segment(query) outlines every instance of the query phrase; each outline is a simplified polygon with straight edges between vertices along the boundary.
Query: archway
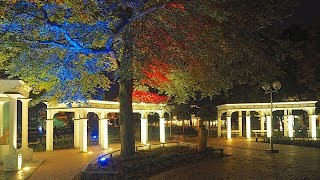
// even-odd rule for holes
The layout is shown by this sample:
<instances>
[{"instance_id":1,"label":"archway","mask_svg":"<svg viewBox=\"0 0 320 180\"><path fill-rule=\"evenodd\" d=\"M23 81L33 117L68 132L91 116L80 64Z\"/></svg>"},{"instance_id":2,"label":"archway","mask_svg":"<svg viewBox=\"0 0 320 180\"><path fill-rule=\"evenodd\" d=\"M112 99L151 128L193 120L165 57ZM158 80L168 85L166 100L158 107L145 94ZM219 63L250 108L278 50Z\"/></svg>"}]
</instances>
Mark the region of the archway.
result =
<instances>
[{"instance_id":1,"label":"archway","mask_svg":"<svg viewBox=\"0 0 320 180\"><path fill-rule=\"evenodd\" d=\"M73 123L74 113L72 112L67 112L59 111L58 113L54 114L53 119L53 147L54 149L58 149L73 148L74 144L73 136L74 134L74 128L73 130L74 125Z\"/></svg>"},{"instance_id":2,"label":"archway","mask_svg":"<svg viewBox=\"0 0 320 180\"><path fill-rule=\"evenodd\" d=\"M93 112L89 112L87 115L88 123L87 129L88 137L88 145L98 145L99 143L99 116Z\"/></svg>"},{"instance_id":3,"label":"archway","mask_svg":"<svg viewBox=\"0 0 320 180\"><path fill-rule=\"evenodd\" d=\"M301 138L307 138L309 136L308 131L309 128L310 130L310 126L308 112L307 112L303 110L295 110L291 113L294 115L293 126L294 133L294 137Z\"/></svg>"}]
</instances>

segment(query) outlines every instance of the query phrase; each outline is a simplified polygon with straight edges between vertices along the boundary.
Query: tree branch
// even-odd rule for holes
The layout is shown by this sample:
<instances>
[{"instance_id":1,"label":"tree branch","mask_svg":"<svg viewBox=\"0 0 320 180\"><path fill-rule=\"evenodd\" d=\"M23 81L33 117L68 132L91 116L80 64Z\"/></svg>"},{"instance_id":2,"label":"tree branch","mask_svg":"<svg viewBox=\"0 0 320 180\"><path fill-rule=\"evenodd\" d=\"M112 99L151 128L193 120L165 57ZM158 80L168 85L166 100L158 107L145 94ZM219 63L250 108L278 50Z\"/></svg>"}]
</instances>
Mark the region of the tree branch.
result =
<instances>
[{"instance_id":1,"label":"tree branch","mask_svg":"<svg viewBox=\"0 0 320 180\"><path fill-rule=\"evenodd\" d=\"M115 33L120 33L126 25L130 24L156 11L165 7L167 4L172 2L174 0L169 0L165 3L161 4L157 4L140 13L139 13L136 15L127 19L122 20L115 29Z\"/></svg>"}]
</instances>

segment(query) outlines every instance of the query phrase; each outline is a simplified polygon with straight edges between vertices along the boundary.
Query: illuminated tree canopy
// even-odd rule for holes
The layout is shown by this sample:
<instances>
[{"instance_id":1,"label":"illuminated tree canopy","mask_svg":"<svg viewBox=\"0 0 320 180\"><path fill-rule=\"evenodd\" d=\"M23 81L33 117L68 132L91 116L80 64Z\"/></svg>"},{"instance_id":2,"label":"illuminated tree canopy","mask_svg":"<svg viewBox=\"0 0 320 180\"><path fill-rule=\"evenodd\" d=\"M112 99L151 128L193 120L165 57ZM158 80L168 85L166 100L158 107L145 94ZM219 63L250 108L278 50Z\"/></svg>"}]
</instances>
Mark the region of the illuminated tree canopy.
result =
<instances>
[{"instance_id":1,"label":"illuminated tree canopy","mask_svg":"<svg viewBox=\"0 0 320 180\"><path fill-rule=\"evenodd\" d=\"M43 98L47 100L54 100L65 103L84 101L99 89L109 89L111 82L104 74L112 72L120 87L119 93L122 147L122 155L129 155L134 153L134 146L132 118L132 92L146 92L151 88L156 89L160 95L166 95L177 102L184 102L197 91L201 92L203 96L213 96L231 88L236 84L255 83L273 78L280 73L278 65L287 53L282 50L289 45L276 38L278 30L273 25L280 22L288 14L292 1L287 0L279 1L262 0L255 2L244 0L211 1L195 0L191 1L175 0L51 0L46 1L34 0L9 0L1 3L0 10L1 21L0 26L1 48L0 59L0 67L13 77L19 77L33 87L35 92L45 92Z\"/></svg>"}]
</instances>

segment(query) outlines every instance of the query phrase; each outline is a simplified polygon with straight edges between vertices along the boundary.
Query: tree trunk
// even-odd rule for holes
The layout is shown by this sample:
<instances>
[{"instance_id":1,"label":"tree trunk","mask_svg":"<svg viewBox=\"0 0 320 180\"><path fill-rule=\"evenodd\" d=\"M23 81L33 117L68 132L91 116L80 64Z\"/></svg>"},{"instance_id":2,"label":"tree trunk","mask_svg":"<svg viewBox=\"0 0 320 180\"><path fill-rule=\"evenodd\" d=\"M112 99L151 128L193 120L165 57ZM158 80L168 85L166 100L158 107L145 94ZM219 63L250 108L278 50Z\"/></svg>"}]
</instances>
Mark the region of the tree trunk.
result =
<instances>
[{"instance_id":1,"label":"tree trunk","mask_svg":"<svg viewBox=\"0 0 320 180\"><path fill-rule=\"evenodd\" d=\"M129 28L124 31L122 35L124 43L123 51L123 56L122 60L119 65L119 69L118 73L119 77L119 96L120 110L119 114L120 118L120 129L121 151L121 156L129 156L135 154L135 144L134 127L133 110L132 106L132 102L133 80L132 82L133 74L132 68L133 64L132 59L133 46L133 42L130 30Z\"/></svg>"},{"instance_id":2,"label":"tree trunk","mask_svg":"<svg viewBox=\"0 0 320 180\"><path fill-rule=\"evenodd\" d=\"M207 132L205 126L204 124L203 126L203 120L200 120L199 123L198 138L198 150L199 152L204 151L207 147Z\"/></svg>"},{"instance_id":3,"label":"tree trunk","mask_svg":"<svg viewBox=\"0 0 320 180\"><path fill-rule=\"evenodd\" d=\"M119 112L120 119L120 130L121 150L121 156L128 156L133 155L135 154L135 150L134 129L133 113L132 106L132 79L128 80L124 79L119 81L120 88L119 91L120 113Z\"/></svg>"}]
</instances>

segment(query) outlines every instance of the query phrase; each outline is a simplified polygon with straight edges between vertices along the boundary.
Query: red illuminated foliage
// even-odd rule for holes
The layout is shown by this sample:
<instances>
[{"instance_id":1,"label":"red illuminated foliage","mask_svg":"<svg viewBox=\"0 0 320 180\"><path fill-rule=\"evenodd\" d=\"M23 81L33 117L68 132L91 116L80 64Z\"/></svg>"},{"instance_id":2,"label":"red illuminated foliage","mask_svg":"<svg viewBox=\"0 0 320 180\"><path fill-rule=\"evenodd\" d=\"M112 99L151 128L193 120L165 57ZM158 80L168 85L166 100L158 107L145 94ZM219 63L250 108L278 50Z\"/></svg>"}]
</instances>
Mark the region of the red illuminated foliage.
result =
<instances>
[{"instance_id":1,"label":"red illuminated foliage","mask_svg":"<svg viewBox=\"0 0 320 180\"><path fill-rule=\"evenodd\" d=\"M154 88L161 89L165 84L170 83L168 76L170 72L170 66L164 62L157 59L153 59L147 64L143 66L141 70L142 74L142 78L139 82L141 85ZM168 99L168 97L163 95L159 95L155 93L148 92L143 90L136 90L132 93L133 97L133 101L135 102L156 103L154 104L162 103L166 102Z\"/></svg>"},{"instance_id":2,"label":"red illuminated foliage","mask_svg":"<svg viewBox=\"0 0 320 180\"><path fill-rule=\"evenodd\" d=\"M185 8L183 4L177 3L170 3L166 6L168 7L175 8L181 11L181 12L185 12Z\"/></svg>"},{"instance_id":3,"label":"red illuminated foliage","mask_svg":"<svg viewBox=\"0 0 320 180\"><path fill-rule=\"evenodd\" d=\"M133 90L132 96L133 102L138 102L153 103L157 104L166 102L168 99L168 97L166 96L162 96L155 93L148 92L144 91L136 90L134 92Z\"/></svg>"},{"instance_id":4,"label":"red illuminated foliage","mask_svg":"<svg viewBox=\"0 0 320 180\"><path fill-rule=\"evenodd\" d=\"M142 72L144 76L144 77L141 81L142 84L145 84L151 87L159 87L161 88L164 84L169 83L170 83L170 81L167 76L170 72L170 66L164 62L161 61L156 59L153 59L151 62L142 68Z\"/></svg>"}]
</instances>

